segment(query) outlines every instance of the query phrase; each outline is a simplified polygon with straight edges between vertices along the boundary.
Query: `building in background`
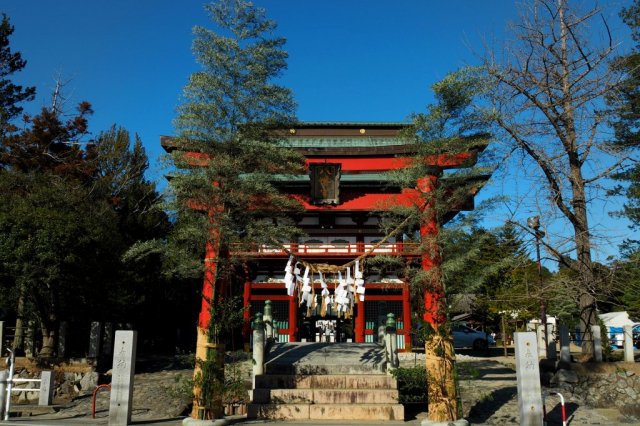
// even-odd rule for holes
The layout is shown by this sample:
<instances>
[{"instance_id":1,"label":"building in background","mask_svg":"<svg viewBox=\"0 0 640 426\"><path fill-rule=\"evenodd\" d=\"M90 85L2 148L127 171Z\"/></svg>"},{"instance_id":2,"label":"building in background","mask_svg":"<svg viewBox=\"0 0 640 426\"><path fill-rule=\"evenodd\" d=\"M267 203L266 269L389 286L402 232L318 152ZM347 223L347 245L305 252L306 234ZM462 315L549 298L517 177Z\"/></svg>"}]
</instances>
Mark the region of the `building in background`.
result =
<instances>
[{"instance_id":1,"label":"building in background","mask_svg":"<svg viewBox=\"0 0 640 426\"><path fill-rule=\"evenodd\" d=\"M323 284L318 274L311 273L305 297L300 283L288 291L285 282L285 269L289 260L293 259L292 268L298 265L301 278L307 264L338 268L344 280L347 270L341 266L349 264L352 272L354 259L360 259L360 266L374 255L400 256L404 261L418 260L425 270L437 262L419 250L420 237L436 229L433 223L424 223L411 235L404 234L387 237L379 227L380 214L395 205L419 204L444 169L467 167L475 162L476 156L483 148L454 155L416 158L416 145L402 136L401 132L406 123L321 123L305 122L283 132L283 139L306 158L308 174L293 176L274 176L274 180L281 191L298 200L304 206L304 213L294 219L307 236L296 241L283 241L281 245L256 247L255 252L243 253L247 258L245 282L237 284L231 293L242 294L247 309L242 335L246 344L250 338L250 319L257 312L263 312L266 300L271 301L277 340L283 342L307 341L372 342L377 340L378 327L385 322L388 313L394 313L397 322L398 348L408 350L411 346L411 323L418 306L429 306L430 294L414 294L414 301L406 278L396 271L372 274L365 268L363 290L352 289L346 309L339 312L337 300L340 286L336 270L322 274L329 297L323 305ZM418 160L432 166L433 175L423 177L425 184L416 188L401 188L391 182L389 172L403 168ZM460 211L473 208L473 193L464 203L451 207L445 220L449 220ZM171 138L162 138L162 146L169 151L172 147ZM200 324L209 318L204 301ZM211 286L205 278L204 295L211 294Z\"/></svg>"}]
</instances>

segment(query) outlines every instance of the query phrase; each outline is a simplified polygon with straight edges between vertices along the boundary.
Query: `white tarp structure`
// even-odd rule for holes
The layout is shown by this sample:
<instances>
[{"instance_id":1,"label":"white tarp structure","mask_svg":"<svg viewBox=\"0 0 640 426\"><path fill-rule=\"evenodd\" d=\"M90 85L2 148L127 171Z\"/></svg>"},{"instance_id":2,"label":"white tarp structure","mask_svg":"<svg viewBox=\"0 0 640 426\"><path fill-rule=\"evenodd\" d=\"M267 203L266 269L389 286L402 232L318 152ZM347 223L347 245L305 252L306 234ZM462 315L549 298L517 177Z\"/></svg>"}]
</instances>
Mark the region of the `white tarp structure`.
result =
<instances>
[{"instance_id":1,"label":"white tarp structure","mask_svg":"<svg viewBox=\"0 0 640 426\"><path fill-rule=\"evenodd\" d=\"M625 310L620 312L614 312L602 314L599 314L599 318L603 321L604 325L608 327L622 327L626 325L633 325L635 324L629 317L628 313Z\"/></svg>"},{"instance_id":2,"label":"white tarp structure","mask_svg":"<svg viewBox=\"0 0 640 426\"><path fill-rule=\"evenodd\" d=\"M602 314L599 314L599 317L607 328L607 333L611 345L622 346L624 342L624 335L623 328L626 324L632 326L636 324L629 318L628 312L624 311L620 312L614 312Z\"/></svg>"}]
</instances>

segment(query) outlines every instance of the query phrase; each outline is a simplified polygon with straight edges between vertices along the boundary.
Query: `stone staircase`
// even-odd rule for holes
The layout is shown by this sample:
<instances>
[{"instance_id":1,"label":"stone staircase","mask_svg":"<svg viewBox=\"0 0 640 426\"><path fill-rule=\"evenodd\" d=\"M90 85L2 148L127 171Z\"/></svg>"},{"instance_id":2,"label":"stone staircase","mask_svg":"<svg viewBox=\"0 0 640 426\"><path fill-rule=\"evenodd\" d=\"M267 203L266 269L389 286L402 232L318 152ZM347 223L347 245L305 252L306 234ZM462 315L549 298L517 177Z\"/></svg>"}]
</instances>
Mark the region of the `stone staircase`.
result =
<instances>
[{"instance_id":1,"label":"stone staircase","mask_svg":"<svg viewBox=\"0 0 640 426\"><path fill-rule=\"evenodd\" d=\"M265 367L265 374L256 376L252 393L252 402L248 408L248 418L297 420L301 419L320 420L404 420L404 408L398 401L397 381L391 376L386 374L386 365L383 348L375 344L339 343L285 343L275 345L270 352Z\"/></svg>"}]
</instances>

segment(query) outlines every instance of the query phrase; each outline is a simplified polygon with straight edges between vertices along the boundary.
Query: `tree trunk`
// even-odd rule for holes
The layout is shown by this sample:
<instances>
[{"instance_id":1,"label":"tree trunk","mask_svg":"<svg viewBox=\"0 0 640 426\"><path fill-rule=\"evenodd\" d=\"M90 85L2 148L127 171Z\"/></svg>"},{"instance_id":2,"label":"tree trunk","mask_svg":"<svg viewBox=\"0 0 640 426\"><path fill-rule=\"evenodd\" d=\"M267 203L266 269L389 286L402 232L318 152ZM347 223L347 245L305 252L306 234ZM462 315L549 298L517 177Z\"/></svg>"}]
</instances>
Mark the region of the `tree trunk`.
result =
<instances>
[{"instance_id":1,"label":"tree trunk","mask_svg":"<svg viewBox=\"0 0 640 426\"><path fill-rule=\"evenodd\" d=\"M446 336L440 336L436 333L432 339L428 339L425 343L425 351L427 378L428 412L428 420L435 422L448 422L457 420L459 411L455 375L455 356L453 343L448 332Z\"/></svg>"},{"instance_id":2,"label":"tree trunk","mask_svg":"<svg viewBox=\"0 0 640 426\"><path fill-rule=\"evenodd\" d=\"M11 350L12 349L15 353L16 349L24 354L24 330L25 324L24 320L25 300L25 291L24 286L21 285L19 292L19 297L16 312L17 310L17 316L16 320L15 331Z\"/></svg>"},{"instance_id":3,"label":"tree trunk","mask_svg":"<svg viewBox=\"0 0 640 426\"><path fill-rule=\"evenodd\" d=\"M586 204L585 183L582 175L582 171L576 154L570 156L570 179L573 195L572 204L574 216L573 224L576 249L576 254L579 295L578 303L580 314L580 328L583 334L582 353L590 358L594 353L593 339L591 332L591 325L597 324L596 300L594 296L596 286L594 281L593 266L591 255L591 246Z\"/></svg>"},{"instance_id":4,"label":"tree trunk","mask_svg":"<svg viewBox=\"0 0 640 426\"><path fill-rule=\"evenodd\" d=\"M562 85L564 114L563 118L566 138L564 142L569 166L569 177L572 193L571 205L574 215L567 217L573 225L576 254L579 292L580 327L583 334L582 353L590 357L595 353L590 326L597 323L595 298L593 295L595 291L591 251L590 234L588 222L586 196L585 188L586 184L583 175L582 167L584 163L580 153L575 117L575 107L570 100L572 96L572 85L569 77L572 71L572 66L568 57L568 46L567 42L569 35L568 25L565 16L565 0L558 0L558 10L560 19L561 41Z\"/></svg>"},{"instance_id":5,"label":"tree trunk","mask_svg":"<svg viewBox=\"0 0 640 426\"><path fill-rule=\"evenodd\" d=\"M423 272L431 272L424 285L424 319L432 328L432 332L425 340L425 355L427 378L428 420L435 422L450 422L458 419L459 410L455 371L455 357L451 329L447 322L447 308L445 291L440 270L440 252L437 240L439 230L435 206L435 201L438 180L436 176L427 176L418 180L418 187L427 202L420 225L420 233L423 246L421 260Z\"/></svg>"},{"instance_id":6,"label":"tree trunk","mask_svg":"<svg viewBox=\"0 0 640 426\"><path fill-rule=\"evenodd\" d=\"M54 356L57 340L57 328L55 318L49 318L49 321L41 321L42 342L42 346L39 355L41 357L50 357Z\"/></svg>"}]
</instances>

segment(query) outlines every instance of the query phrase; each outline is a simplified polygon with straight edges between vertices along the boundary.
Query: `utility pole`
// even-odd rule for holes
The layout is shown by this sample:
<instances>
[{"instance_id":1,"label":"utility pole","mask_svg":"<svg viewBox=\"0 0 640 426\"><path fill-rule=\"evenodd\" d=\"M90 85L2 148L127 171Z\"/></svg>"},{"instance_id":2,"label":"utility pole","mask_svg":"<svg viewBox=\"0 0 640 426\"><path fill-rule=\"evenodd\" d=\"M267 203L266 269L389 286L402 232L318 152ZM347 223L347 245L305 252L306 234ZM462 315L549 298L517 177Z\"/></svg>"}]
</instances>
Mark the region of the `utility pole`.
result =
<instances>
[{"instance_id":1,"label":"utility pole","mask_svg":"<svg viewBox=\"0 0 640 426\"><path fill-rule=\"evenodd\" d=\"M545 236L545 232L540 230L540 216L534 216L527 219L527 224L534 232L536 244L537 262L540 296L540 317L544 332L544 342L545 346L544 350L545 358L548 357L548 337L549 337L547 325L546 304L544 293L544 289L541 266L540 239Z\"/></svg>"}]
</instances>

